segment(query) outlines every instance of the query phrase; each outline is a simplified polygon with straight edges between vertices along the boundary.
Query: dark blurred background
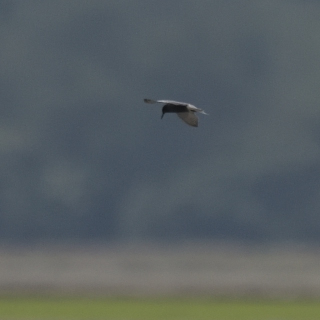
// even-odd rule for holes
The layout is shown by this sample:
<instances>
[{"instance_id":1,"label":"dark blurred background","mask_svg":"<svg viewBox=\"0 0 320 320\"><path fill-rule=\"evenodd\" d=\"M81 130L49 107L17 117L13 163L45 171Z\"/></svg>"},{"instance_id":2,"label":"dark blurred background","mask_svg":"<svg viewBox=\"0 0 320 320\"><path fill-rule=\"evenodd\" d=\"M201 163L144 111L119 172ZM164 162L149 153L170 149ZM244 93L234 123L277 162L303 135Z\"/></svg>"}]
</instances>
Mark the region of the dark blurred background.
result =
<instances>
[{"instance_id":1,"label":"dark blurred background","mask_svg":"<svg viewBox=\"0 0 320 320\"><path fill-rule=\"evenodd\" d=\"M320 36L320 1L224 1L123 1L45 0L41 1L0 1L0 175L0 243L66 242L101 241L105 242L148 241L238 241L254 243L295 242L319 243L320 239ZM199 128L188 127L175 115L167 115L160 121L161 105L145 105L142 98L167 99L189 102L205 110L210 116L200 116Z\"/></svg>"}]
</instances>

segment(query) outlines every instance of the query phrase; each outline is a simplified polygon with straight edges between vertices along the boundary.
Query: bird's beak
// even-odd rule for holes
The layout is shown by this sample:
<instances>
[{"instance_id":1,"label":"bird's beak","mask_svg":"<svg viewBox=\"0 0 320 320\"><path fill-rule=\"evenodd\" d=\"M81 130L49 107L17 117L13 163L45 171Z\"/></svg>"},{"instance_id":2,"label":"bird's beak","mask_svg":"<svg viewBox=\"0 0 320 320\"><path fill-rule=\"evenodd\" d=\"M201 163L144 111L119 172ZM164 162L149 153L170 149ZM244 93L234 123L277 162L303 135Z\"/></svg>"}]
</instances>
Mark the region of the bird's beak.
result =
<instances>
[{"instance_id":1,"label":"bird's beak","mask_svg":"<svg viewBox=\"0 0 320 320\"><path fill-rule=\"evenodd\" d=\"M162 113L161 119L162 119L165 113Z\"/></svg>"}]
</instances>

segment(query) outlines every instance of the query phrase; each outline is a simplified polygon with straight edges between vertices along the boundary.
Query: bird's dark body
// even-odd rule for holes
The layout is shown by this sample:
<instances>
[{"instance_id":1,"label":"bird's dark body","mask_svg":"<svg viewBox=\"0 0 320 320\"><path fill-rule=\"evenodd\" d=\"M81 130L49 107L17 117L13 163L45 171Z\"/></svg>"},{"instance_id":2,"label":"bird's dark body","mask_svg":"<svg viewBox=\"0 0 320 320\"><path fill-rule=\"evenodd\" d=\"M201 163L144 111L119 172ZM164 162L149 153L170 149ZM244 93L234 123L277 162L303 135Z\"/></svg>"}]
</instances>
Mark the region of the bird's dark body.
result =
<instances>
[{"instance_id":1,"label":"bird's dark body","mask_svg":"<svg viewBox=\"0 0 320 320\"><path fill-rule=\"evenodd\" d=\"M188 111L187 106L182 105L166 104L165 104L162 109L163 114L166 113L174 113L189 112L189 109Z\"/></svg>"}]
</instances>

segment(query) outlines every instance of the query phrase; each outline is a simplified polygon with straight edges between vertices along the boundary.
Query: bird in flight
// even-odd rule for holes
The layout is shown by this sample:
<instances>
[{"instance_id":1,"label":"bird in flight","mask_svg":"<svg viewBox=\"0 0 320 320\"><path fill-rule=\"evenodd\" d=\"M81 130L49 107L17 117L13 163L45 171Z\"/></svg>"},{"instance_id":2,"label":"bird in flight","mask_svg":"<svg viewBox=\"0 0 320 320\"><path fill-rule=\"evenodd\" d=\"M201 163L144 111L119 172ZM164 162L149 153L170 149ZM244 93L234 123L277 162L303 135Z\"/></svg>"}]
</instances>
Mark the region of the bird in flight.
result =
<instances>
[{"instance_id":1,"label":"bird in flight","mask_svg":"<svg viewBox=\"0 0 320 320\"><path fill-rule=\"evenodd\" d=\"M203 110L192 105L188 103L174 101L168 100L158 100L144 99L144 102L152 104L157 103L161 103L165 105L162 108L162 114L161 119L162 119L165 113L175 113L185 122L189 125L195 127L199 126L198 125L198 118L195 113L198 112L204 114L208 114L203 111Z\"/></svg>"}]
</instances>

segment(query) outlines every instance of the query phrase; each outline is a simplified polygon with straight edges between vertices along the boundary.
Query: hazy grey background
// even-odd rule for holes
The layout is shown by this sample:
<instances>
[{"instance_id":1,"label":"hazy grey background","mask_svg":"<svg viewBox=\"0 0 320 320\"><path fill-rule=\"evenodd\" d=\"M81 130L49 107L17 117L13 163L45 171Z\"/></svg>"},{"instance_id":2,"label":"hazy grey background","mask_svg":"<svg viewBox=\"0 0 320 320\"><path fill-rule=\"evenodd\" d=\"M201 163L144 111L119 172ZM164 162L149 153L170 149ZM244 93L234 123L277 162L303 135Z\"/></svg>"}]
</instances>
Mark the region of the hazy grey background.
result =
<instances>
[{"instance_id":1,"label":"hazy grey background","mask_svg":"<svg viewBox=\"0 0 320 320\"><path fill-rule=\"evenodd\" d=\"M22 247L0 246L0 298L5 294L69 294L127 296L173 296L190 295L194 296L233 297L259 298L316 299L320 299L320 255L314 246L249 246L201 243L197 244L193 242L182 245L159 246L129 245L75 245L53 245Z\"/></svg>"},{"instance_id":2,"label":"hazy grey background","mask_svg":"<svg viewBox=\"0 0 320 320\"><path fill-rule=\"evenodd\" d=\"M2 243L38 241L135 241L234 240L266 242L301 241L320 241L320 18L320 3L316 1L170 1L48 1L37 1L0 1L0 183L0 239ZM171 99L189 102L205 110L210 116L200 116L199 128L188 127L176 115L167 115L160 121L161 107L143 104L144 97L159 99Z\"/></svg>"}]
</instances>

